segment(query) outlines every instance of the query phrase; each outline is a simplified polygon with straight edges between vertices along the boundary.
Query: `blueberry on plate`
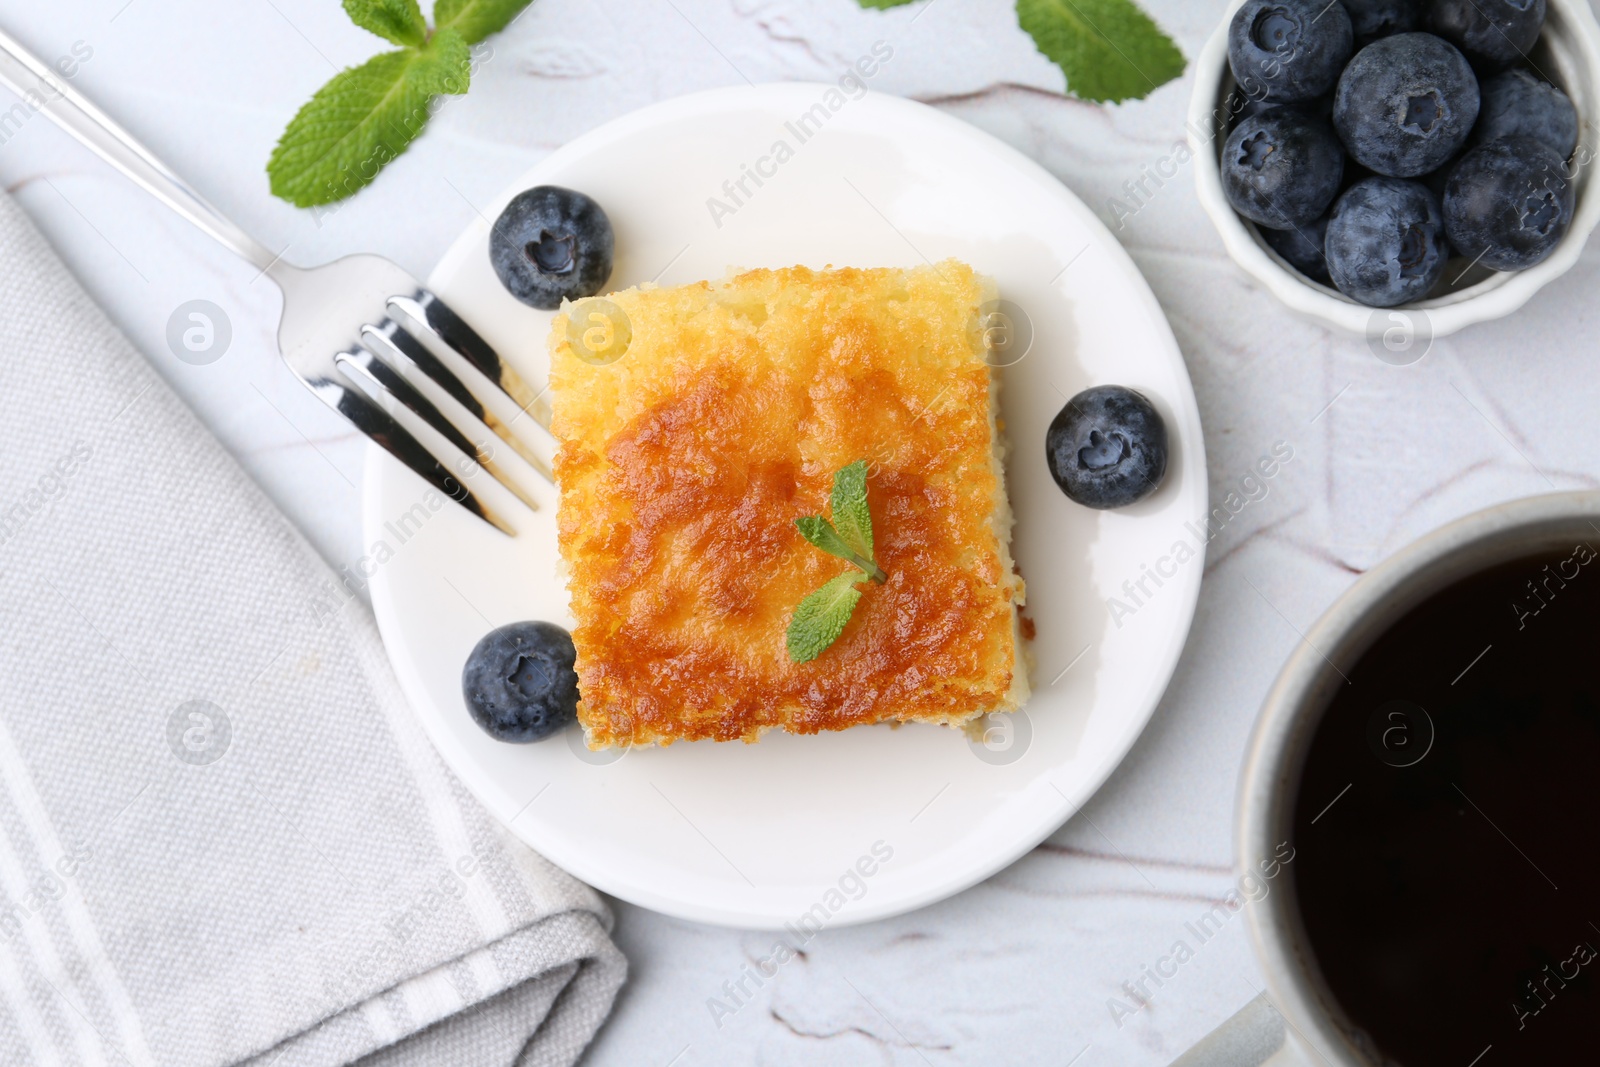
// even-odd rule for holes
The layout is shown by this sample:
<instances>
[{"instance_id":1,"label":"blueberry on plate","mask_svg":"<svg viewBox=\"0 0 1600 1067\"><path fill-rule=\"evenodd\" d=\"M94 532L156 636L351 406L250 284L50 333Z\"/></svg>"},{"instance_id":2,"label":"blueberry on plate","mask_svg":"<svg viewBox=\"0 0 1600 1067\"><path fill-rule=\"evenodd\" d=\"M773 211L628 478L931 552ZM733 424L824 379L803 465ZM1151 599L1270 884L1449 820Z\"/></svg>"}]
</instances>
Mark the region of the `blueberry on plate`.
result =
<instances>
[{"instance_id":1,"label":"blueberry on plate","mask_svg":"<svg viewBox=\"0 0 1600 1067\"><path fill-rule=\"evenodd\" d=\"M1310 223L1285 230L1261 229L1261 236L1269 246L1300 273L1317 282L1329 285L1330 281L1324 250L1328 216L1324 215Z\"/></svg>"},{"instance_id":2,"label":"blueberry on plate","mask_svg":"<svg viewBox=\"0 0 1600 1067\"><path fill-rule=\"evenodd\" d=\"M1235 79L1248 95L1276 102L1294 102L1318 96L1332 87L1355 46L1350 19L1342 5L1321 0L1247 0L1235 13L1229 27L1227 56Z\"/></svg>"},{"instance_id":3,"label":"blueberry on plate","mask_svg":"<svg viewBox=\"0 0 1600 1067\"><path fill-rule=\"evenodd\" d=\"M548 622L532 621L508 624L490 632L472 649L462 673L463 692L471 717L486 733L500 741L519 743L538 742L577 720L578 680L575 671L575 647L567 630Z\"/></svg>"},{"instance_id":4,"label":"blueberry on plate","mask_svg":"<svg viewBox=\"0 0 1600 1067\"><path fill-rule=\"evenodd\" d=\"M1573 103L1562 89L1521 68L1515 68L1483 80L1480 84L1481 105L1479 117L1472 135L1475 145L1513 135L1528 136L1549 146L1564 159L1570 157L1576 146L1578 137L1578 121Z\"/></svg>"},{"instance_id":5,"label":"blueberry on plate","mask_svg":"<svg viewBox=\"0 0 1600 1067\"><path fill-rule=\"evenodd\" d=\"M1345 155L1333 130L1325 121L1293 107L1278 106L1240 120L1224 144L1221 163L1223 190L1236 212L1266 227L1282 229L1311 222L1323 213L1339 189Z\"/></svg>"},{"instance_id":6,"label":"blueberry on plate","mask_svg":"<svg viewBox=\"0 0 1600 1067\"><path fill-rule=\"evenodd\" d=\"M1378 174L1393 177L1418 177L1439 167L1463 146L1478 116L1480 101L1478 82L1465 57L1447 41L1428 33L1404 33L1378 40L1359 51L1341 74L1335 96L1333 124L1351 157Z\"/></svg>"},{"instance_id":7,"label":"blueberry on plate","mask_svg":"<svg viewBox=\"0 0 1600 1067\"><path fill-rule=\"evenodd\" d=\"M491 231L489 252L492 265L503 286L519 301L542 310L558 309L563 300L575 300L601 292L612 272L614 244L613 230L605 211L586 194L557 186L539 186L515 195L497 219Z\"/></svg>"},{"instance_id":8,"label":"blueberry on plate","mask_svg":"<svg viewBox=\"0 0 1600 1067\"><path fill-rule=\"evenodd\" d=\"M1423 17L1423 0L1342 0L1350 19L1356 41L1362 45L1380 38L1421 28Z\"/></svg>"},{"instance_id":9,"label":"blueberry on plate","mask_svg":"<svg viewBox=\"0 0 1600 1067\"><path fill-rule=\"evenodd\" d=\"M1366 305L1382 307L1393 306L1426 296L1442 275L1449 255L1441 208L1435 195L1419 182L1376 176L1357 183L1339 197L1330 213L1325 243L1327 265L1333 283L1341 292Z\"/></svg>"},{"instance_id":10,"label":"blueberry on plate","mask_svg":"<svg viewBox=\"0 0 1600 1067\"><path fill-rule=\"evenodd\" d=\"M1098 510L1127 506L1151 494L1160 484L1166 471L1168 456L1167 431L1162 417L1142 394L1121 386L1097 386L1078 393L1057 414L1048 428L1046 439L1047 460L1052 477L1068 497L1078 503Z\"/></svg>"},{"instance_id":11,"label":"blueberry on plate","mask_svg":"<svg viewBox=\"0 0 1600 1067\"><path fill-rule=\"evenodd\" d=\"M1570 225L1574 209L1575 191L1573 182L1568 179L1565 160L1549 147L1530 138L1513 136L1489 142L1470 150L1450 172L1443 201L1444 221L1450 241L1461 254L1495 270L1521 270L1540 262L1552 252Z\"/></svg>"},{"instance_id":12,"label":"blueberry on plate","mask_svg":"<svg viewBox=\"0 0 1600 1067\"><path fill-rule=\"evenodd\" d=\"M1546 0L1432 0L1428 14L1429 29L1457 46L1478 69L1487 72L1497 71L1525 57L1538 38L1546 15Z\"/></svg>"}]
</instances>

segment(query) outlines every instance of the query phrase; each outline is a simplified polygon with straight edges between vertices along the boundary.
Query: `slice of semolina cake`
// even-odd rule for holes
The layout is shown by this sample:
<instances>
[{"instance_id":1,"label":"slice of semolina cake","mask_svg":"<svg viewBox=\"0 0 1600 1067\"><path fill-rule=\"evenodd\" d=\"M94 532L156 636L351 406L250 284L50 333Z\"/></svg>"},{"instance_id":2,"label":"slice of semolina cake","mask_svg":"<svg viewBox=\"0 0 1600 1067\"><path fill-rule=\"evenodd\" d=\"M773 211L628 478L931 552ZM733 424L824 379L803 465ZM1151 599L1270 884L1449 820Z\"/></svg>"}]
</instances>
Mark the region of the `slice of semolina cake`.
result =
<instances>
[{"instance_id":1,"label":"slice of semolina cake","mask_svg":"<svg viewBox=\"0 0 1600 1067\"><path fill-rule=\"evenodd\" d=\"M1003 478L996 398L979 311L995 295L991 282L954 260L915 269L758 270L670 289L643 287L564 306L549 335L561 554L569 573L582 721L591 747L664 743L680 739L755 740L769 727L805 734L888 720L963 724L985 713L1015 709L1029 695L1017 615L1024 591L1008 550L1012 519ZM827 514L834 473L859 459L868 463L867 498L883 584L866 583L842 634L813 660L796 664L786 651L785 632L801 600L849 567L801 537L796 518Z\"/></svg>"}]
</instances>

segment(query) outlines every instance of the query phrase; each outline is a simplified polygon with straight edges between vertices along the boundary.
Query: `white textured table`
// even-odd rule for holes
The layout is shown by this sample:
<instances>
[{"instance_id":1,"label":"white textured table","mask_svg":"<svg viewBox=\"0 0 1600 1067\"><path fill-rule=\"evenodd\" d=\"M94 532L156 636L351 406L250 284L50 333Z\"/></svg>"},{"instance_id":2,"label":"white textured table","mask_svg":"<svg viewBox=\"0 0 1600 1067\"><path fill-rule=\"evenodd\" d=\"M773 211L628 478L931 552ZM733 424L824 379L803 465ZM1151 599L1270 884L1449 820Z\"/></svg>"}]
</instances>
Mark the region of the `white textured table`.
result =
<instances>
[{"instance_id":1,"label":"white textured table","mask_svg":"<svg viewBox=\"0 0 1600 1067\"><path fill-rule=\"evenodd\" d=\"M1202 946L1185 929L1230 890L1231 820L1237 764L1259 701L1298 634L1361 571L1425 530L1498 499L1595 484L1600 462L1593 325L1598 250L1514 317L1441 342L1417 365L1389 367L1356 343L1294 320L1233 267L1197 206L1187 165L1166 181L1191 86L1187 78L1123 108L1095 108L1057 96L1062 79L1016 27L1009 0L943 0L887 13L860 11L853 0L543 0L495 45L468 98L450 101L415 148L341 211L318 218L270 198L262 167L285 121L333 71L378 51L379 42L349 24L335 0L59 0L9 7L0 24L47 59L91 47L75 82L234 218L292 261L311 263L358 251L382 252L423 276L476 209L541 155L600 122L654 100L745 79L831 80L880 38L895 49L873 87L937 104L1036 157L1113 225L1163 303L1187 358L1204 416L1213 500L1221 501L1279 441L1295 456L1212 542L1194 633L1166 698L1129 758L1081 815L1013 867L950 901L898 919L823 933L718 1027L706 1005L770 947L770 937L692 925L619 905L618 939L634 963L632 979L587 1063L638 1067L721 1063L1162 1065L1246 1001L1261 984L1239 916ZM358 508L363 443L288 375L274 351L277 294L39 117L0 130L0 182L14 192L117 322L335 565L362 555ZM221 305L233 325L232 347L218 363L196 367L173 358L165 338L172 311L193 298ZM1148 0L1146 5L1192 57L1220 17L1223 1ZM1195 954L1158 987L1143 974L1181 938Z\"/></svg>"}]
</instances>

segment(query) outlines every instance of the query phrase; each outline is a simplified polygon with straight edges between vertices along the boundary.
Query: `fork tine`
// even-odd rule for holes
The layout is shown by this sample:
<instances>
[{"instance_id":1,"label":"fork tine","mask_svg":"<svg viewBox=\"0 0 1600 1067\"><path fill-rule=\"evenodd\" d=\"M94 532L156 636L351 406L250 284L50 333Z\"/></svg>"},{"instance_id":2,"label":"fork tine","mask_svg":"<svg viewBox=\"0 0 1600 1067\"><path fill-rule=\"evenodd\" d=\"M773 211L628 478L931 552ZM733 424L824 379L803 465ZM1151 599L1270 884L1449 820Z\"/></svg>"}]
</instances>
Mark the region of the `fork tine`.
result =
<instances>
[{"instance_id":1,"label":"fork tine","mask_svg":"<svg viewBox=\"0 0 1600 1067\"><path fill-rule=\"evenodd\" d=\"M335 379L331 374L300 375L301 380L321 399L368 437L449 498L509 536L516 536L516 530L469 490L415 437L360 389Z\"/></svg>"},{"instance_id":2,"label":"fork tine","mask_svg":"<svg viewBox=\"0 0 1600 1067\"><path fill-rule=\"evenodd\" d=\"M516 371L498 355L494 348L432 292L419 288L413 296L390 297L389 304L438 337L475 367L546 431L550 430L550 411L541 393L536 393Z\"/></svg>"},{"instance_id":3,"label":"fork tine","mask_svg":"<svg viewBox=\"0 0 1600 1067\"><path fill-rule=\"evenodd\" d=\"M548 481L554 484L554 476L547 463L477 398L453 371L448 367L398 320L391 317L385 320L380 329L388 348L402 355L449 394L533 467Z\"/></svg>"},{"instance_id":4,"label":"fork tine","mask_svg":"<svg viewBox=\"0 0 1600 1067\"><path fill-rule=\"evenodd\" d=\"M539 505L515 479L485 450L476 445L433 403L400 374L384 357L398 358L401 354L390 333L402 333L396 324L387 321L384 327L364 326L362 330L362 345L340 353L335 358L381 389L389 392L441 434L454 446L473 458L499 482L511 491L532 510L538 510Z\"/></svg>"}]
</instances>

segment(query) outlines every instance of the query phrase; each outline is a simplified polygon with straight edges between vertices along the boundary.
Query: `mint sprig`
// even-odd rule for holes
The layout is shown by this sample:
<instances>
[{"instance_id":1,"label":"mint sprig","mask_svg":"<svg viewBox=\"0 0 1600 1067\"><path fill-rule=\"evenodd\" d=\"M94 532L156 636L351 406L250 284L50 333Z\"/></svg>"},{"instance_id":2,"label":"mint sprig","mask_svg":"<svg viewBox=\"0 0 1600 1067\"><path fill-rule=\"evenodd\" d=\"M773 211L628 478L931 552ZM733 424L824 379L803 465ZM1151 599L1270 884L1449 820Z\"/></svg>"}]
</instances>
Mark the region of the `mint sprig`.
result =
<instances>
[{"instance_id":1,"label":"mint sprig","mask_svg":"<svg viewBox=\"0 0 1600 1067\"><path fill-rule=\"evenodd\" d=\"M1038 50L1060 68L1065 76L1067 92L1076 98L1098 102L1115 102L1141 98L1184 73L1185 59L1175 44L1133 0L1014 0L1019 26L1031 36ZM857 0L863 8L882 9L897 7L914 0Z\"/></svg>"},{"instance_id":2,"label":"mint sprig","mask_svg":"<svg viewBox=\"0 0 1600 1067\"><path fill-rule=\"evenodd\" d=\"M856 461L835 474L831 499L832 521L822 516L807 516L794 520L803 537L814 546L851 564L851 569L834 577L800 603L789 623L786 636L787 652L793 663L813 661L840 636L862 594L856 583L869 580L882 584L888 577L873 559L873 535L866 489L867 467L865 461Z\"/></svg>"},{"instance_id":3,"label":"mint sprig","mask_svg":"<svg viewBox=\"0 0 1600 1067\"><path fill-rule=\"evenodd\" d=\"M1184 56L1171 39L1131 0L1015 0L1019 24L1033 39L1037 49L1064 71L1068 92L1079 98L1101 102L1143 98L1160 86L1182 75L1185 68Z\"/></svg>"},{"instance_id":4,"label":"mint sprig","mask_svg":"<svg viewBox=\"0 0 1600 1067\"><path fill-rule=\"evenodd\" d=\"M334 75L290 121L267 164L271 193L302 208L339 202L369 184L386 165L409 147L427 124L434 96L465 94L471 82L472 45L507 25L532 0L437 0L434 10L436 28L430 32L416 0L342 0L344 9L357 25L401 47Z\"/></svg>"}]
</instances>

